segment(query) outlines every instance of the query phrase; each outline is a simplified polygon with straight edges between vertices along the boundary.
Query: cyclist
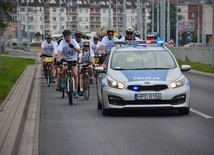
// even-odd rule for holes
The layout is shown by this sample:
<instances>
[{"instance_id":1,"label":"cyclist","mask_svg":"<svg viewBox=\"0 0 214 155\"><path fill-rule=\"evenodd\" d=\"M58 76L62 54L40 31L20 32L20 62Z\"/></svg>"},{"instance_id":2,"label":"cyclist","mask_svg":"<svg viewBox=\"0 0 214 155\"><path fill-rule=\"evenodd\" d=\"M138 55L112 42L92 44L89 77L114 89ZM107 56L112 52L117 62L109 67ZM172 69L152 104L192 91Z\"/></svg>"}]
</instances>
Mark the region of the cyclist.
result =
<instances>
[{"instance_id":1,"label":"cyclist","mask_svg":"<svg viewBox=\"0 0 214 155\"><path fill-rule=\"evenodd\" d=\"M78 91L77 93L78 79L78 69L76 65L78 56L78 52L79 54L81 51L79 44L75 41L77 40L71 38L71 31L69 30L64 30L63 33L64 38L60 43L58 49L58 60L60 61L62 56L63 67L62 72L62 74L61 87L64 88L66 87L66 82L65 78L67 73L67 67L64 65L71 62L74 66L72 70L74 77L75 84L74 91L74 98L78 98L79 96Z\"/></svg>"},{"instance_id":2,"label":"cyclist","mask_svg":"<svg viewBox=\"0 0 214 155\"><path fill-rule=\"evenodd\" d=\"M134 36L134 29L132 27L128 27L127 29L126 27L125 34L126 32L125 37L123 37L119 40L122 41L131 41L136 40L136 41L140 40L138 37Z\"/></svg>"},{"instance_id":3,"label":"cyclist","mask_svg":"<svg viewBox=\"0 0 214 155\"><path fill-rule=\"evenodd\" d=\"M96 34L93 38L93 40L90 45L91 49L93 50L94 54L100 54L102 51L99 50L101 45L101 42L99 40L99 36L97 35Z\"/></svg>"},{"instance_id":4,"label":"cyclist","mask_svg":"<svg viewBox=\"0 0 214 155\"><path fill-rule=\"evenodd\" d=\"M45 59L46 55L48 57L53 57L53 54L57 47L56 43L53 41L50 33L47 33L45 36L46 40L43 41L41 45L40 57L44 58L43 59L43 71L46 72L47 64L46 60ZM52 62L52 75L54 75L54 66Z\"/></svg>"},{"instance_id":5,"label":"cyclist","mask_svg":"<svg viewBox=\"0 0 214 155\"><path fill-rule=\"evenodd\" d=\"M135 31L134 34L134 36L139 38L140 40L140 35L139 31Z\"/></svg>"},{"instance_id":6,"label":"cyclist","mask_svg":"<svg viewBox=\"0 0 214 155\"><path fill-rule=\"evenodd\" d=\"M106 55L107 54L111 51L111 49L114 45L114 41L115 41L119 40L115 37L114 36L114 30L112 29L108 29L107 32L107 36L103 37L101 43L102 50L102 54Z\"/></svg>"},{"instance_id":7,"label":"cyclist","mask_svg":"<svg viewBox=\"0 0 214 155\"><path fill-rule=\"evenodd\" d=\"M60 84L61 80L61 75L62 65L61 64L57 64L55 63L56 67L57 73L56 71L57 75L57 81L56 82L57 86L56 90L59 91L61 90ZM58 59L58 46L62 40L64 39L63 34L62 37L61 35L59 39L58 37L57 43L58 45L57 44L57 49L56 49L54 54L54 58L56 61L55 62L56 62L60 61Z\"/></svg>"},{"instance_id":8,"label":"cyclist","mask_svg":"<svg viewBox=\"0 0 214 155\"><path fill-rule=\"evenodd\" d=\"M81 63L85 66L88 66L88 71L90 78L90 83L93 83L92 79L93 71L93 66L95 66L94 56L94 52L93 51L90 47L90 42L87 40L86 39L83 43L83 47L82 51L79 55L79 63ZM80 95L83 95L83 74L80 74Z\"/></svg>"},{"instance_id":9,"label":"cyclist","mask_svg":"<svg viewBox=\"0 0 214 155\"><path fill-rule=\"evenodd\" d=\"M80 48L84 47L83 46L84 38L83 40L83 35L81 31L76 31L75 34L75 39L78 44L79 44Z\"/></svg>"}]
</instances>

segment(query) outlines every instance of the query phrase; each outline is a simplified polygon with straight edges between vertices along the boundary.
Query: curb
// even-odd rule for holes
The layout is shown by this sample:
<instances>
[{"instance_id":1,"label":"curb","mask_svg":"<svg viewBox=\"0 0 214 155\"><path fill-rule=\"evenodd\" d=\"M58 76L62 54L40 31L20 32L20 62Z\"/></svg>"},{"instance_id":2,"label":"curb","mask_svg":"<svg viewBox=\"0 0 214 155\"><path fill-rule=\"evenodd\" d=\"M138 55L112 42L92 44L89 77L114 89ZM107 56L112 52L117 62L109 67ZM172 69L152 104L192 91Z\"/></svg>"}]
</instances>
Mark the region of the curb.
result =
<instances>
[{"instance_id":1,"label":"curb","mask_svg":"<svg viewBox=\"0 0 214 155\"><path fill-rule=\"evenodd\" d=\"M18 80L6 99L1 108L0 123L0 154L9 155L15 154L19 151L19 147L27 115L27 113L31 96L33 88L33 85L35 77L35 73L37 64L33 65L28 65L21 76Z\"/></svg>"}]
</instances>

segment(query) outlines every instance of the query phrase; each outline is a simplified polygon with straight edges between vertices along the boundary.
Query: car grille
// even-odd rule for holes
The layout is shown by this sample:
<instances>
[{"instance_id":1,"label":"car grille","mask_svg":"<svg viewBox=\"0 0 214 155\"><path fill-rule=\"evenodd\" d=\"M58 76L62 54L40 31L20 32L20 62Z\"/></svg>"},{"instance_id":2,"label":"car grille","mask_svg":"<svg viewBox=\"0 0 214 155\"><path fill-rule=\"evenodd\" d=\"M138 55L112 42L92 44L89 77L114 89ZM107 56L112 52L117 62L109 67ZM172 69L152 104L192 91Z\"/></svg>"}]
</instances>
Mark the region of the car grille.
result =
<instances>
[{"instance_id":1,"label":"car grille","mask_svg":"<svg viewBox=\"0 0 214 155\"><path fill-rule=\"evenodd\" d=\"M153 104L159 105L157 104L163 105L165 104L176 105L185 103L186 99L186 94L181 94L179 95L178 95L174 97L172 98L174 99L168 100L134 100L130 101L128 100L124 100L120 97L114 96L108 96L109 103L113 105L123 106L128 105L155 105Z\"/></svg>"},{"instance_id":2,"label":"car grille","mask_svg":"<svg viewBox=\"0 0 214 155\"><path fill-rule=\"evenodd\" d=\"M158 85L148 86L134 85L130 85L126 88L129 90L138 91L158 91L163 90L168 88L168 86L166 85Z\"/></svg>"}]
</instances>

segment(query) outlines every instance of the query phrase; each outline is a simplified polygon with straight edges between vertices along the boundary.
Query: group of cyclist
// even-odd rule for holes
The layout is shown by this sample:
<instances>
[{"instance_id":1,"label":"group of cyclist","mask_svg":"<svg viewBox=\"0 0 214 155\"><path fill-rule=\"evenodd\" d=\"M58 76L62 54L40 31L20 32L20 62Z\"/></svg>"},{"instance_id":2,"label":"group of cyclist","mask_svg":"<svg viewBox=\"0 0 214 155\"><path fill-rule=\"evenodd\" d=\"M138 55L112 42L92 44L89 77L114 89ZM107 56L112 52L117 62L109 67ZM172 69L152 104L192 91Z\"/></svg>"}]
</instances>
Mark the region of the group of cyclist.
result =
<instances>
[{"instance_id":1,"label":"group of cyclist","mask_svg":"<svg viewBox=\"0 0 214 155\"><path fill-rule=\"evenodd\" d=\"M94 60L95 55L107 55L111 50L114 45L114 41L125 41L140 40L139 35L132 27L128 27L125 31L125 36L118 38L114 36L115 31L112 29L108 29L105 36L95 35L91 41L87 40L88 39L83 39L83 34L79 31L75 32L75 36L76 37L72 38L72 32L69 30L64 30L61 37L56 42L52 40L50 32L46 34L46 40L42 41L41 48L40 56L44 57L49 56L53 56L53 59L55 59L52 64L52 75L55 75L55 71L57 73L57 77L56 82L57 86L56 90L60 91L59 90L66 87L66 76L68 68L66 64L71 63L73 67L72 66L72 71L74 79L74 89L73 94L74 98L78 98L83 92L83 77L80 73L78 78L78 64L83 64L88 66L88 72L91 79L91 83L93 83L93 68L99 64L95 64L95 58ZM47 63L46 64L45 59L43 59L43 69L45 72ZM79 87L79 93L78 90L78 85ZM54 71L55 67L57 69Z\"/></svg>"}]
</instances>

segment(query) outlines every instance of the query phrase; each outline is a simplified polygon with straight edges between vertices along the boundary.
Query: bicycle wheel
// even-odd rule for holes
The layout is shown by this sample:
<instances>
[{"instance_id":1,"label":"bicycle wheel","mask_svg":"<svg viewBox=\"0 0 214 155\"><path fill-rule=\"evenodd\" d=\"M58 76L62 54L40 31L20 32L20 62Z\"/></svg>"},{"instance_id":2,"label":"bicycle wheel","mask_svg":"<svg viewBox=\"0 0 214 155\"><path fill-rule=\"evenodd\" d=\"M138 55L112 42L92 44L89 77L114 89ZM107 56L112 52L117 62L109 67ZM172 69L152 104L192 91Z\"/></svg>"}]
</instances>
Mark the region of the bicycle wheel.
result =
<instances>
[{"instance_id":1,"label":"bicycle wheel","mask_svg":"<svg viewBox=\"0 0 214 155\"><path fill-rule=\"evenodd\" d=\"M48 87L50 87L50 83L52 83L52 73L51 72L52 68L50 63L48 63L47 66L47 79Z\"/></svg>"},{"instance_id":2,"label":"bicycle wheel","mask_svg":"<svg viewBox=\"0 0 214 155\"><path fill-rule=\"evenodd\" d=\"M85 74L84 81L84 99L88 100L89 99L90 89L90 78L88 74Z\"/></svg>"},{"instance_id":3,"label":"bicycle wheel","mask_svg":"<svg viewBox=\"0 0 214 155\"><path fill-rule=\"evenodd\" d=\"M67 81L67 87L69 102L72 106L73 104L73 80L70 76Z\"/></svg>"}]
</instances>

